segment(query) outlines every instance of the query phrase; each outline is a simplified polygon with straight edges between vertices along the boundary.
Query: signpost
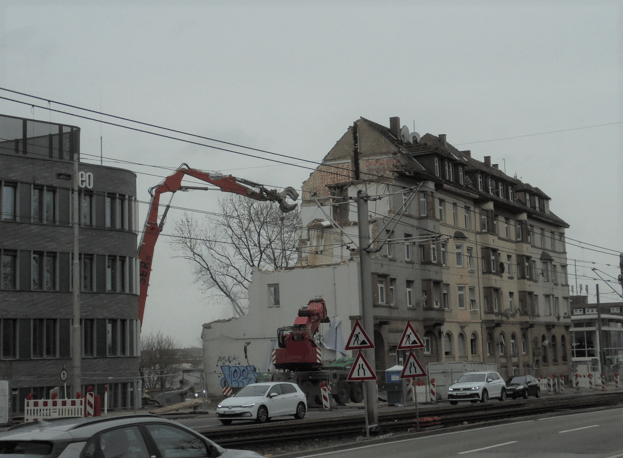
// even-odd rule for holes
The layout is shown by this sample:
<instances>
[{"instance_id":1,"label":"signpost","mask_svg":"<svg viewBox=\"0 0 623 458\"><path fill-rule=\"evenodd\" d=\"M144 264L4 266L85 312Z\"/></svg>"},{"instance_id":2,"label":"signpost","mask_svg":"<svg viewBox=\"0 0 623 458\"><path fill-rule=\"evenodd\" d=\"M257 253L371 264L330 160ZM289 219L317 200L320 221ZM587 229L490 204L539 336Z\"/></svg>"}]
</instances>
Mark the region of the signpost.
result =
<instances>
[{"instance_id":1,"label":"signpost","mask_svg":"<svg viewBox=\"0 0 623 458\"><path fill-rule=\"evenodd\" d=\"M377 381L376 374L366 359L361 350L374 348L374 344L365 331L357 319L345 347L346 350L359 350L358 354L347 378L348 381ZM364 402L367 410L373 410L369 403L370 399L368 395L368 390L364 384ZM366 431L368 436L370 429L370 415L366 415Z\"/></svg>"},{"instance_id":2,"label":"signpost","mask_svg":"<svg viewBox=\"0 0 623 458\"><path fill-rule=\"evenodd\" d=\"M63 384L64 390L64 399L67 399L66 387L66 383L68 379L68 372L63 366L63 370L62 368L59 375L60 379L60 380Z\"/></svg>"},{"instance_id":3,"label":"signpost","mask_svg":"<svg viewBox=\"0 0 623 458\"><path fill-rule=\"evenodd\" d=\"M416 357L413 350L416 349L420 349L425 347L423 342L409 321L406 326L399 344L397 348L400 350L410 350L406 360L400 377L408 379L422 377L426 377L426 373L419 361ZM416 418L416 428L418 432L420 428L418 404L417 399L417 389L415 385L414 387Z\"/></svg>"}]
</instances>

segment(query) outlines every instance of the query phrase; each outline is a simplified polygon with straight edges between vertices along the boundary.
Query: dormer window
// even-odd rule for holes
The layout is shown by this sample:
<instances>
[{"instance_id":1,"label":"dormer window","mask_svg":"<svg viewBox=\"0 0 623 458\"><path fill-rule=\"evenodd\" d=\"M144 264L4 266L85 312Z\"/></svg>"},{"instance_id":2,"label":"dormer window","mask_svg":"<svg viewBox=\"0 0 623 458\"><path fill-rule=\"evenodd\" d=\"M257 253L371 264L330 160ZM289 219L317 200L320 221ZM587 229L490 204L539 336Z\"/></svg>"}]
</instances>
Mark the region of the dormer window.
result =
<instances>
[{"instance_id":1,"label":"dormer window","mask_svg":"<svg viewBox=\"0 0 623 458\"><path fill-rule=\"evenodd\" d=\"M514 201L514 190L512 186L509 186L508 192L508 196L510 201Z\"/></svg>"},{"instance_id":2,"label":"dormer window","mask_svg":"<svg viewBox=\"0 0 623 458\"><path fill-rule=\"evenodd\" d=\"M495 183L493 179L489 178L488 181L488 188L489 194L494 194L494 185Z\"/></svg>"},{"instance_id":3,"label":"dormer window","mask_svg":"<svg viewBox=\"0 0 623 458\"><path fill-rule=\"evenodd\" d=\"M453 164L451 163L449 163L449 181L453 181Z\"/></svg>"},{"instance_id":4,"label":"dormer window","mask_svg":"<svg viewBox=\"0 0 623 458\"><path fill-rule=\"evenodd\" d=\"M483 183L483 176L479 174L478 175L478 189L481 191L483 191L484 184Z\"/></svg>"},{"instance_id":5,"label":"dormer window","mask_svg":"<svg viewBox=\"0 0 623 458\"><path fill-rule=\"evenodd\" d=\"M445 179L449 180L449 165L447 161L444 161L445 177Z\"/></svg>"},{"instance_id":6,"label":"dormer window","mask_svg":"<svg viewBox=\"0 0 623 458\"><path fill-rule=\"evenodd\" d=\"M540 210L539 199L539 197L537 196L535 196L535 208L538 212Z\"/></svg>"},{"instance_id":7,"label":"dormer window","mask_svg":"<svg viewBox=\"0 0 623 458\"><path fill-rule=\"evenodd\" d=\"M531 205L530 199L532 198L530 196L526 191L525 196L525 203L527 207L530 207Z\"/></svg>"},{"instance_id":8,"label":"dormer window","mask_svg":"<svg viewBox=\"0 0 623 458\"><path fill-rule=\"evenodd\" d=\"M459 183L462 185L464 185L464 171L462 167L459 167Z\"/></svg>"},{"instance_id":9,"label":"dormer window","mask_svg":"<svg viewBox=\"0 0 623 458\"><path fill-rule=\"evenodd\" d=\"M504 199L504 183L500 182L499 184L499 188L498 190L499 194L498 194L500 198Z\"/></svg>"},{"instance_id":10,"label":"dormer window","mask_svg":"<svg viewBox=\"0 0 623 458\"><path fill-rule=\"evenodd\" d=\"M439 177L440 175L440 167L439 160L438 158L434 158L435 168L435 176Z\"/></svg>"}]
</instances>

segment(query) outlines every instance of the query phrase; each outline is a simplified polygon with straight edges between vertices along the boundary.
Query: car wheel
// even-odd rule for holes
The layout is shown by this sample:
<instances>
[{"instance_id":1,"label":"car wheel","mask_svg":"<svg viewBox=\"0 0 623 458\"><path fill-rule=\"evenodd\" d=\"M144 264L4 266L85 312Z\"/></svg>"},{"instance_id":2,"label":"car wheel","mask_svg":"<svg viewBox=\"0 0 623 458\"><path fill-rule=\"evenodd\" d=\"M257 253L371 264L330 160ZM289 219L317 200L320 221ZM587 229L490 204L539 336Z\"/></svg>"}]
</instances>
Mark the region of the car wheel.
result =
<instances>
[{"instance_id":1,"label":"car wheel","mask_svg":"<svg viewBox=\"0 0 623 458\"><path fill-rule=\"evenodd\" d=\"M458 403L458 401L450 401L450 404L453 405L457 405Z\"/></svg>"},{"instance_id":2,"label":"car wheel","mask_svg":"<svg viewBox=\"0 0 623 458\"><path fill-rule=\"evenodd\" d=\"M481 397L481 402L487 402L489 398L487 390L483 390Z\"/></svg>"},{"instance_id":3,"label":"car wheel","mask_svg":"<svg viewBox=\"0 0 623 458\"><path fill-rule=\"evenodd\" d=\"M523 392L523 397L524 399L528 399L529 395L528 391L526 388Z\"/></svg>"},{"instance_id":4,"label":"car wheel","mask_svg":"<svg viewBox=\"0 0 623 458\"><path fill-rule=\"evenodd\" d=\"M537 398L541 397L540 396L540 389L541 388L537 389L535 396Z\"/></svg>"},{"instance_id":5,"label":"car wheel","mask_svg":"<svg viewBox=\"0 0 623 458\"><path fill-rule=\"evenodd\" d=\"M263 406L260 406L258 409L256 418L256 422L261 423L265 423L269 420L267 407Z\"/></svg>"},{"instance_id":6,"label":"car wheel","mask_svg":"<svg viewBox=\"0 0 623 458\"><path fill-rule=\"evenodd\" d=\"M297 419L302 419L305 417L306 411L305 405L301 402L297 405L297 406L295 415L293 416Z\"/></svg>"},{"instance_id":7,"label":"car wheel","mask_svg":"<svg viewBox=\"0 0 623 458\"><path fill-rule=\"evenodd\" d=\"M499 400L500 402L504 402L506 399L506 390L502 388Z\"/></svg>"},{"instance_id":8,"label":"car wheel","mask_svg":"<svg viewBox=\"0 0 623 458\"><path fill-rule=\"evenodd\" d=\"M230 420L224 419L226 420L221 419L220 422L224 425L230 425L232 422L232 420Z\"/></svg>"}]
</instances>

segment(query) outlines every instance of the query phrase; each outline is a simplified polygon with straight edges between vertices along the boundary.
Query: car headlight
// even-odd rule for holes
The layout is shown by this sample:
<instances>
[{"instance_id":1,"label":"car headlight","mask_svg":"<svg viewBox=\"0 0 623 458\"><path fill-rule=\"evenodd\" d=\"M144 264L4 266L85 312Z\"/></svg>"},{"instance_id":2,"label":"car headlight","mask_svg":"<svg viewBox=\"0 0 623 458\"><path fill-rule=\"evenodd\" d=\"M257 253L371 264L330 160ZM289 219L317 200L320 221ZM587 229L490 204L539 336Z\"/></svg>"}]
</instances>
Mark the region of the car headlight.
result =
<instances>
[{"instance_id":1,"label":"car headlight","mask_svg":"<svg viewBox=\"0 0 623 458\"><path fill-rule=\"evenodd\" d=\"M516 388L517 390L521 390L525 388L523 385L518 386Z\"/></svg>"},{"instance_id":2,"label":"car headlight","mask_svg":"<svg viewBox=\"0 0 623 458\"><path fill-rule=\"evenodd\" d=\"M454 388L451 387L447 390L450 391L454 391Z\"/></svg>"},{"instance_id":3,"label":"car headlight","mask_svg":"<svg viewBox=\"0 0 623 458\"><path fill-rule=\"evenodd\" d=\"M222 405L218 405L217 408L220 409L224 407Z\"/></svg>"},{"instance_id":4,"label":"car headlight","mask_svg":"<svg viewBox=\"0 0 623 458\"><path fill-rule=\"evenodd\" d=\"M256 404L257 403L252 403L250 404L242 405L242 408L250 408L255 406Z\"/></svg>"},{"instance_id":5,"label":"car headlight","mask_svg":"<svg viewBox=\"0 0 623 458\"><path fill-rule=\"evenodd\" d=\"M476 391L480 390L480 387L478 386L474 387L472 387L471 390Z\"/></svg>"}]
</instances>

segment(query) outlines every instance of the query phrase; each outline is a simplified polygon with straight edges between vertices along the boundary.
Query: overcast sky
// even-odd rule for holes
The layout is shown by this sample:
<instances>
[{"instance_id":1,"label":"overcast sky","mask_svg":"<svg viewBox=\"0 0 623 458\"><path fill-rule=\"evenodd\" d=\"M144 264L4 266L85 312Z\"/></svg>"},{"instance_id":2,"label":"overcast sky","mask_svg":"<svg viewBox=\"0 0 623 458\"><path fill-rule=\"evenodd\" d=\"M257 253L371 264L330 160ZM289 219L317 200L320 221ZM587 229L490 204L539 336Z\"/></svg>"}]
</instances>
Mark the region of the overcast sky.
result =
<instances>
[{"instance_id":1,"label":"overcast sky","mask_svg":"<svg viewBox=\"0 0 623 458\"><path fill-rule=\"evenodd\" d=\"M589 285L590 300L595 301L596 267L608 281L619 276L617 252L623 251L623 158L623 119L621 82L623 75L623 10L621 2L500 2L335 1L329 2L151 2L27 1L1 0L0 5L0 87L137 120L318 162L359 116L388 126L391 115L419 133L446 134L449 142L460 149L470 149L477 160L489 155L502 170L540 188L552 198L551 210L570 224L567 239L570 284L575 286L576 264L579 284ZM148 202L147 188L158 184L167 172L158 166L174 169L184 161L195 169L216 170L276 187L293 186L299 189L309 170L159 138L0 99L0 113L81 126L83 160L99 163L100 141L103 136L103 164L131 169L138 174L138 199ZM200 344L201 324L232 314L201 293L188 264L174 257L166 237L161 237L156 249L143 329L146 333L161 330L185 346ZM215 210L218 193L177 194L172 204L198 210ZM601 302L618 300L609 285L600 283ZM164 233L170 234L182 211L171 211ZM31 99L0 91L0 96L41 104ZM140 220L142 224L147 206L142 204ZM116 163L121 158L138 164ZM620 294L621 286L610 283Z\"/></svg>"}]
</instances>

